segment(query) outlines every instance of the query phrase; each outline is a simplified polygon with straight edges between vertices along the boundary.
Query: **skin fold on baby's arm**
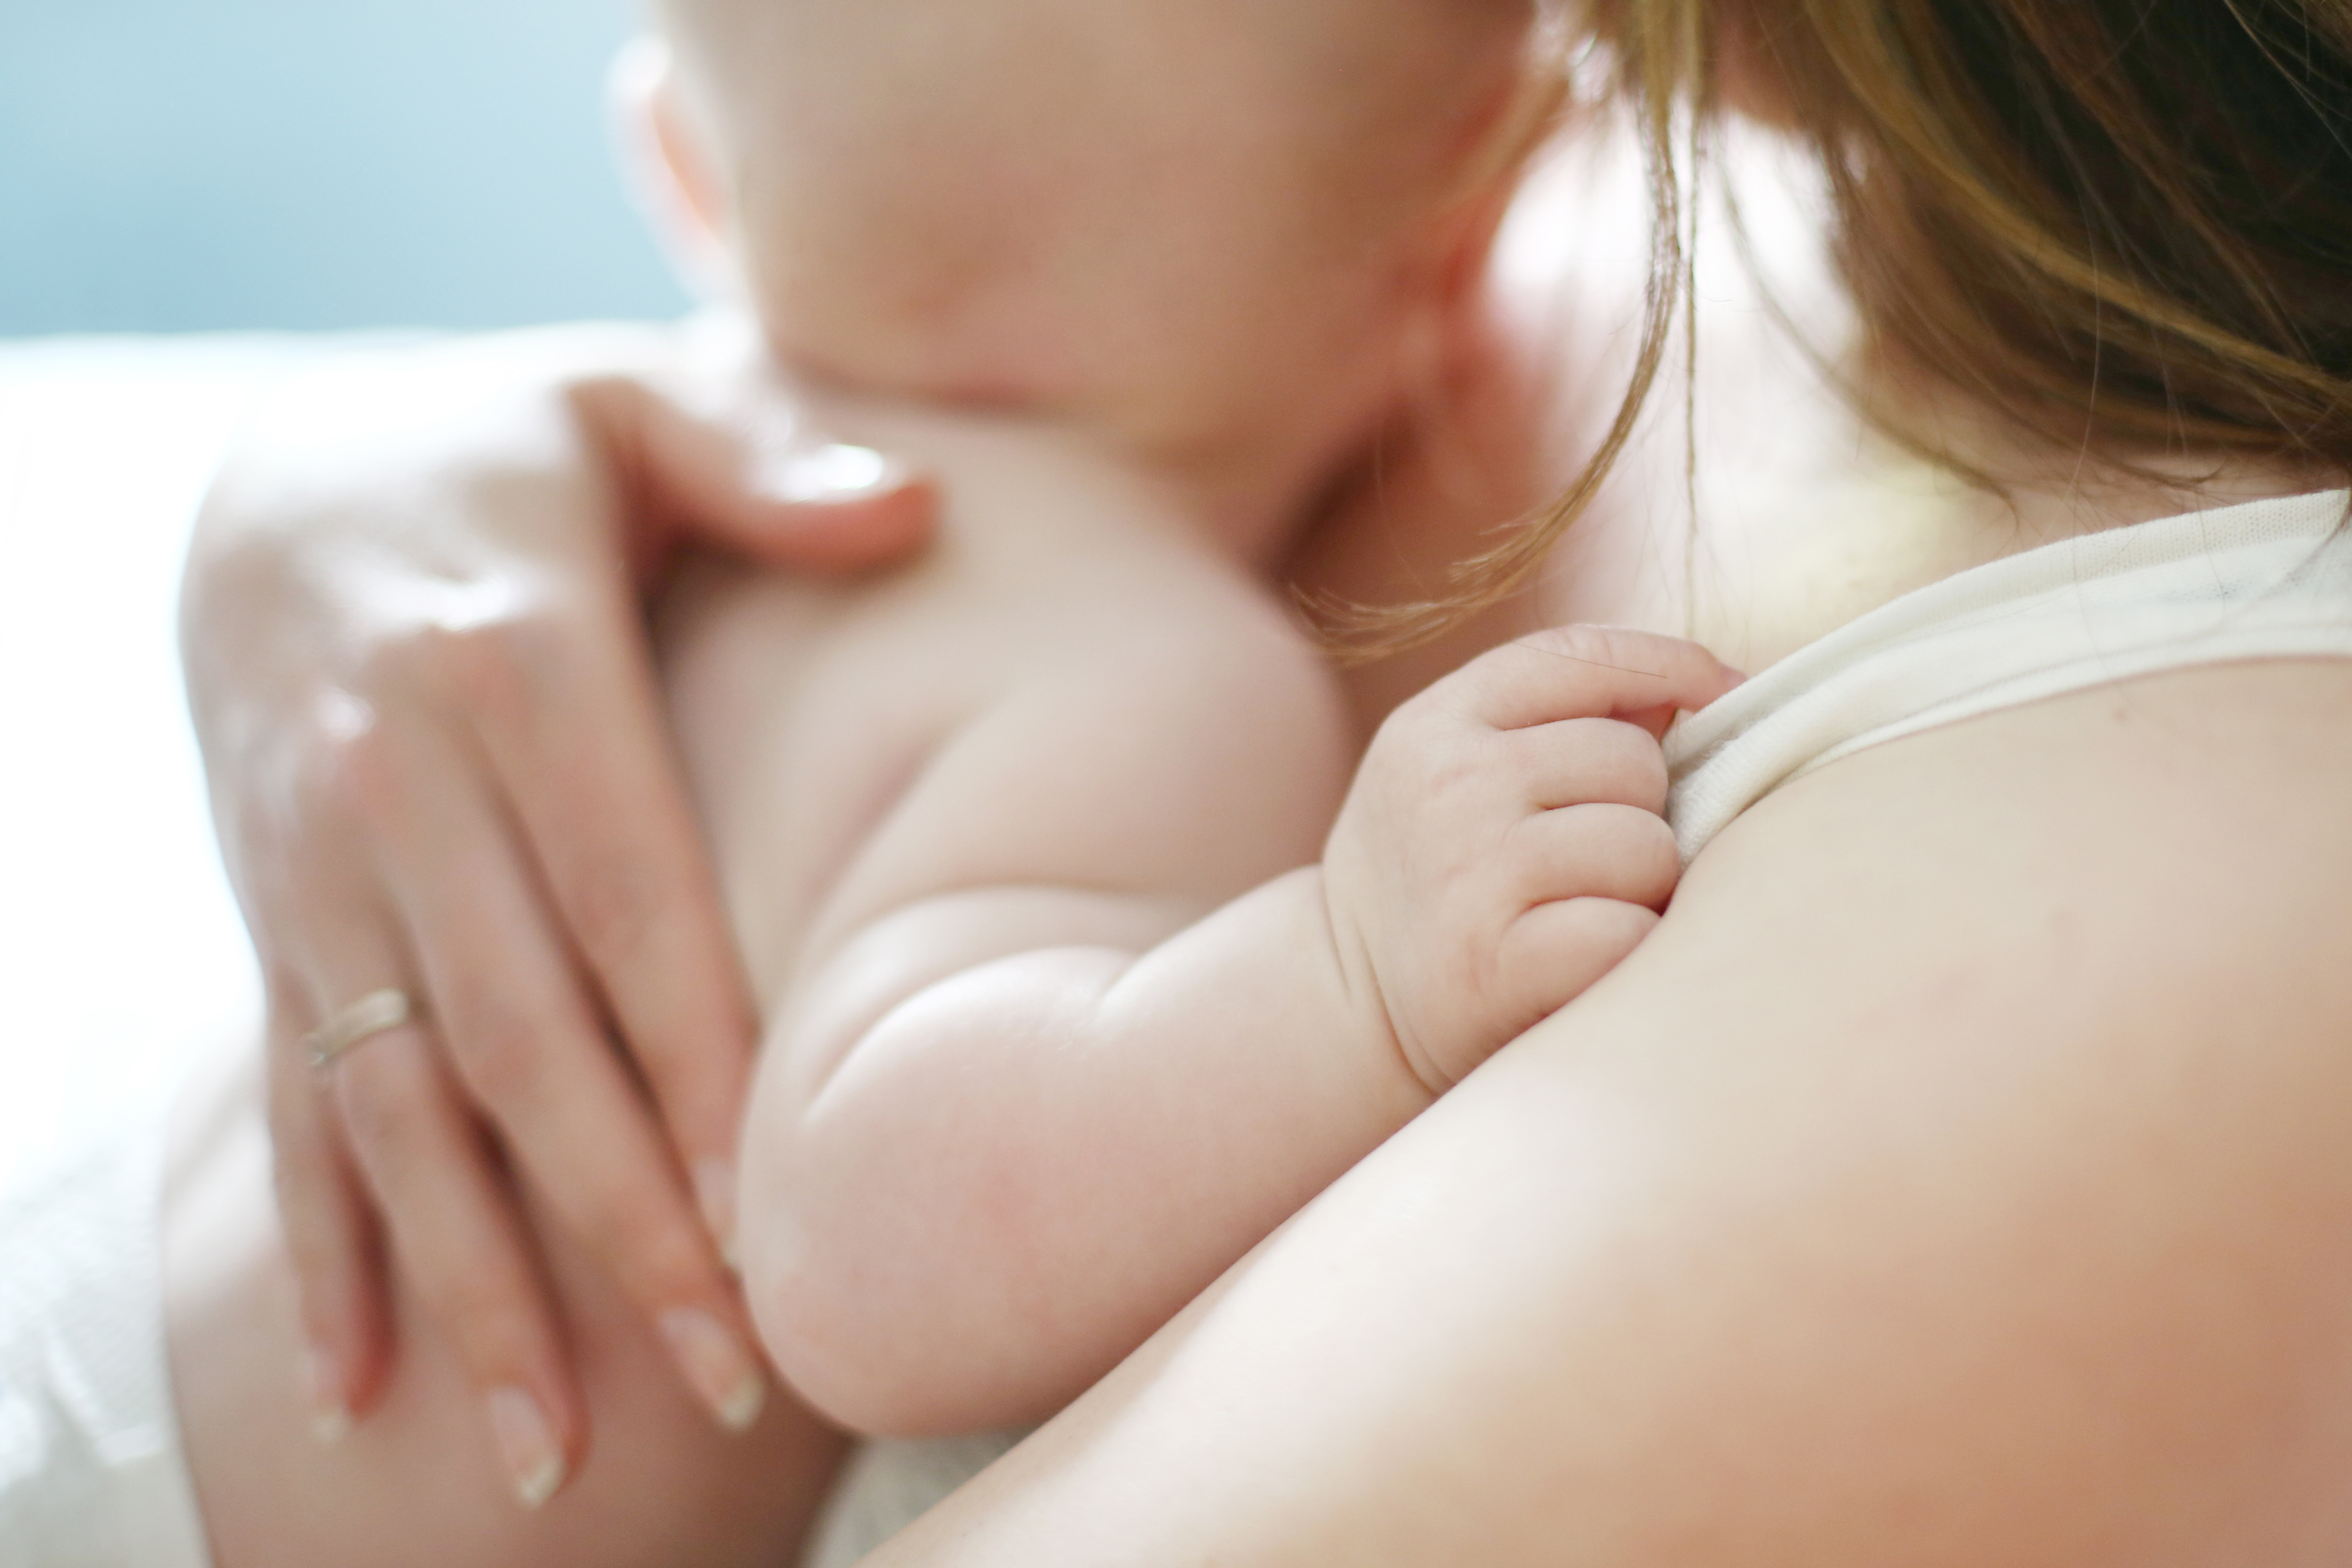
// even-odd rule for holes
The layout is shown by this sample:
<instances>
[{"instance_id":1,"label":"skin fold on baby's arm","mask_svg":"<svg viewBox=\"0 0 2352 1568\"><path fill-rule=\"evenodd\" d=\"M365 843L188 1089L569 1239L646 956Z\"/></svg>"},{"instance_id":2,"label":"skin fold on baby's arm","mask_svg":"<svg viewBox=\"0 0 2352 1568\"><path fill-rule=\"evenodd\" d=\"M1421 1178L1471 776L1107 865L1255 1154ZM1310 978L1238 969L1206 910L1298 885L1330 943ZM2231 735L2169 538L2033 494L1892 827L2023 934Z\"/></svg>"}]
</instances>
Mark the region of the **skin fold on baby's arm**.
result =
<instances>
[{"instance_id":1,"label":"skin fold on baby's arm","mask_svg":"<svg viewBox=\"0 0 2352 1568\"><path fill-rule=\"evenodd\" d=\"M840 595L813 634L805 598L767 618L793 668L761 695L780 755L827 754L841 804L814 811L789 787L709 804L714 833L770 1018L745 1137L739 1247L755 1320L786 1378L827 1414L862 1430L936 1433L1042 1417L1091 1383L1276 1225L1503 1042L1596 979L1643 935L1676 875L1654 736L1676 708L1708 701L1730 679L1705 652L1670 639L1572 628L1496 651L1396 713L1333 824L1357 747L1332 678L1272 595L1149 491L1070 480L1067 468L936 453L953 502L940 552L898 579ZM761 848L761 822L795 822L820 838L856 821L854 795L870 797L855 847L799 919L745 891L812 856ZM681 721L691 757L698 731L742 731L693 694L695 651L683 651ZM920 718L908 674L954 689ZM733 653L756 662L757 629Z\"/></svg>"}]
</instances>

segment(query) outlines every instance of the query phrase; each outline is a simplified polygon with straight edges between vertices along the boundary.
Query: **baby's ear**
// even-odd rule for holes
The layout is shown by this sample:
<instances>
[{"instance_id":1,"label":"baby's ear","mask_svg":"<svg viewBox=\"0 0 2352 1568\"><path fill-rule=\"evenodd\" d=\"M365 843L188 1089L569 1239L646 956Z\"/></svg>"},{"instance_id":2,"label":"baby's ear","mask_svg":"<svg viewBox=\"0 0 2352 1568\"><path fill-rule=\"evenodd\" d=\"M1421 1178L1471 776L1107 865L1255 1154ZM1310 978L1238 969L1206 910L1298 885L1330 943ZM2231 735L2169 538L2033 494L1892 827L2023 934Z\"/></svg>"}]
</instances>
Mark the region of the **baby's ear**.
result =
<instances>
[{"instance_id":1,"label":"baby's ear","mask_svg":"<svg viewBox=\"0 0 2352 1568\"><path fill-rule=\"evenodd\" d=\"M742 290L728 239L731 223L723 186L704 139L680 99L676 69L667 42L649 34L631 40L616 55L607 74L607 97L612 136L625 184L680 279L698 300L740 300Z\"/></svg>"}]
</instances>

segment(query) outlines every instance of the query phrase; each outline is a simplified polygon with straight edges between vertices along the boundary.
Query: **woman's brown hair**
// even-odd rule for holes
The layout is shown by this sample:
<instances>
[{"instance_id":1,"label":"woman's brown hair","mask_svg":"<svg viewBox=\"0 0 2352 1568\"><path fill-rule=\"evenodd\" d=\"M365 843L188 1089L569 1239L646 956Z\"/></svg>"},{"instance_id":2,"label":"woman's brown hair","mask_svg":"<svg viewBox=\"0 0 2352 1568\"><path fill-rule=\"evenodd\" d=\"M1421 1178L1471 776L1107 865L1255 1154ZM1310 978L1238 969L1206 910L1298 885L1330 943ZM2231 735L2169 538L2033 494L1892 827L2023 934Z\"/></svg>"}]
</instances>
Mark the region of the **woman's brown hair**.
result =
<instances>
[{"instance_id":1,"label":"woman's brown hair","mask_svg":"<svg viewBox=\"0 0 2352 1568\"><path fill-rule=\"evenodd\" d=\"M1639 132L1654 201L1649 300L1635 373L1609 436L1564 499L1461 569L1455 598L1381 619L1405 639L1503 595L1529 574L1588 503L1622 449L1667 358L1688 296L1687 216L1706 130L1727 96L1761 101L1818 153L1832 203L1837 250L1872 353L1933 372L2024 430L2072 446L2095 445L2125 465L2186 451L2239 456L2327 474L2352 474L2352 0L1590 0L1583 19Z\"/></svg>"}]
</instances>

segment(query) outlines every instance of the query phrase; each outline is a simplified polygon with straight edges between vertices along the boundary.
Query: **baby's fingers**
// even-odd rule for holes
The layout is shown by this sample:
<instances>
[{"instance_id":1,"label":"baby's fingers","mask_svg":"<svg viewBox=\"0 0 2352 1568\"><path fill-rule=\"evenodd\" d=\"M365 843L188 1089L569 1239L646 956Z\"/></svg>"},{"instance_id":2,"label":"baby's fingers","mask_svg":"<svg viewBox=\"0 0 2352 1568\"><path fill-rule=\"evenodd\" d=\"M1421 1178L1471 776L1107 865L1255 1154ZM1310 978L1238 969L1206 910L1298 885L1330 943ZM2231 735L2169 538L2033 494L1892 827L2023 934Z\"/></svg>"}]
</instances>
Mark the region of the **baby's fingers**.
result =
<instances>
[{"instance_id":1,"label":"baby's fingers","mask_svg":"<svg viewBox=\"0 0 2352 1568\"><path fill-rule=\"evenodd\" d=\"M1658 923L1661 916L1643 905L1601 897L1579 897L1538 905L1525 911L1506 932L1497 954L1497 984L1516 1015L1514 1034L1524 1030L1577 998L1631 953Z\"/></svg>"},{"instance_id":2,"label":"baby's fingers","mask_svg":"<svg viewBox=\"0 0 2352 1568\"><path fill-rule=\"evenodd\" d=\"M1674 834L1661 816L1636 807L1604 802L1575 805L1530 816L1516 826L1507 854L1520 903L1531 907L1569 900L1597 897L1663 911L1680 876L1680 862Z\"/></svg>"},{"instance_id":3,"label":"baby's fingers","mask_svg":"<svg viewBox=\"0 0 2352 1568\"><path fill-rule=\"evenodd\" d=\"M1740 678L1703 647L1685 639L1621 627L1568 626L1532 634L1484 655L1455 676L1472 717L1496 730L1515 730L1579 718L1641 715L1644 720L1706 706L1738 684Z\"/></svg>"},{"instance_id":4,"label":"baby's fingers","mask_svg":"<svg viewBox=\"0 0 2352 1568\"><path fill-rule=\"evenodd\" d=\"M1523 820L1513 836L1510 857L1525 908L1506 930L1495 953L1495 983L1516 1034L1574 999L1623 959L1654 929L1679 879L1680 864L1674 837L1664 820L1651 811L1614 803L1589 803L1547 811Z\"/></svg>"},{"instance_id":5,"label":"baby's fingers","mask_svg":"<svg viewBox=\"0 0 2352 1568\"><path fill-rule=\"evenodd\" d=\"M1528 784L1528 805L1541 811L1587 803L1614 804L1654 815L1664 813L1668 793L1668 770L1658 742L1643 727L1626 719L1589 717L1565 720L1517 731L1505 738L1523 756Z\"/></svg>"}]
</instances>

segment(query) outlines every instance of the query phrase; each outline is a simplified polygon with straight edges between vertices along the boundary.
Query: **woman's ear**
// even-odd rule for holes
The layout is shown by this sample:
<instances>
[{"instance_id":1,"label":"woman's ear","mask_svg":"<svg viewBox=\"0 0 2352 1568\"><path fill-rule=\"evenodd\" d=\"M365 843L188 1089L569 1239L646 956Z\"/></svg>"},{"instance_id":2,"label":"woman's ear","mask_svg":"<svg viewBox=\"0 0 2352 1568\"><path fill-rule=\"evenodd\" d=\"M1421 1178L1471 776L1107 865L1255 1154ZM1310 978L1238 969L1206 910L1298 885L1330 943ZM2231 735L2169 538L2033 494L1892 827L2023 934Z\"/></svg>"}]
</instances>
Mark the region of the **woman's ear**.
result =
<instances>
[{"instance_id":1,"label":"woman's ear","mask_svg":"<svg viewBox=\"0 0 2352 1568\"><path fill-rule=\"evenodd\" d=\"M1572 109L1573 94L1564 61L1568 47L1558 17L1546 6L1519 37L1513 68L1495 83L1490 98L1475 117L1451 195L1436 219L1433 239L1434 296L1443 307L1454 308L1475 294L1486 276L1501 229L1527 173Z\"/></svg>"},{"instance_id":2,"label":"woman's ear","mask_svg":"<svg viewBox=\"0 0 2352 1568\"><path fill-rule=\"evenodd\" d=\"M613 135L625 182L677 275L698 300L710 300L740 299L742 288L729 241L732 216L706 142L681 102L676 70L667 44L656 37L642 36L623 46L608 71L607 93Z\"/></svg>"},{"instance_id":3,"label":"woman's ear","mask_svg":"<svg viewBox=\"0 0 2352 1568\"><path fill-rule=\"evenodd\" d=\"M1476 294L1486 280L1499 234L1517 193L1517 181L1496 178L1458 202L1441 220L1436 262L1433 274L1435 299L1443 310L1457 310Z\"/></svg>"}]
</instances>

